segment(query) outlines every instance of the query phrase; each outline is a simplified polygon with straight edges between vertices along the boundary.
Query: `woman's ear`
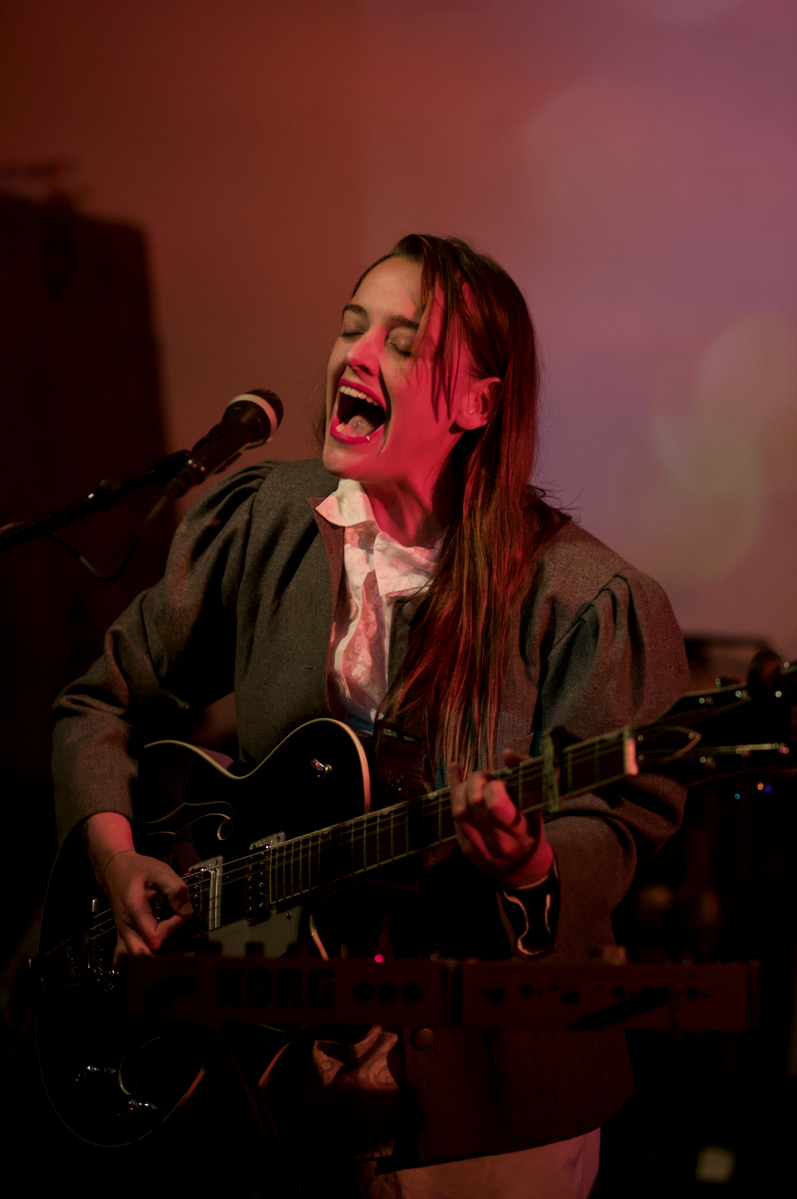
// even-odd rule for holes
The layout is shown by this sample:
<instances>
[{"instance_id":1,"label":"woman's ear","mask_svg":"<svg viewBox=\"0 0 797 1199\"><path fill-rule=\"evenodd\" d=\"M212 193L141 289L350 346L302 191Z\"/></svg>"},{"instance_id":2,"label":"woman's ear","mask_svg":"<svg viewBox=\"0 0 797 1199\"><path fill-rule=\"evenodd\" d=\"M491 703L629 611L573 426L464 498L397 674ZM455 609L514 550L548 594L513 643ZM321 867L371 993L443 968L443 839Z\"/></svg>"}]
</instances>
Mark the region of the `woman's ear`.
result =
<instances>
[{"instance_id":1,"label":"woman's ear","mask_svg":"<svg viewBox=\"0 0 797 1199\"><path fill-rule=\"evenodd\" d=\"M475 380L461 397L457 409L453 414L456 426L461 430L474 430L484 426L488 422L498 395L499 385L503 382L499 377Z\"/></svg>"}]
</instances>

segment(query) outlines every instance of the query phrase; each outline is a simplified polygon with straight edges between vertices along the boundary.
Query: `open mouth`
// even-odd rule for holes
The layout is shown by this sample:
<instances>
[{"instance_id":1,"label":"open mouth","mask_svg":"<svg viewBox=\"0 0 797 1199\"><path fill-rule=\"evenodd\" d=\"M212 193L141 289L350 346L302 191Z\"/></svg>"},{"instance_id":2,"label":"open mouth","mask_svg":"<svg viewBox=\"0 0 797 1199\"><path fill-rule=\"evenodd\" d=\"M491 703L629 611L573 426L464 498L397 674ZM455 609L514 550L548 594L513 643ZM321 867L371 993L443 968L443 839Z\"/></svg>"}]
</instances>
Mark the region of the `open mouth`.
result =
<instances>
[{"instance_id":1,"label":"open mouth","mask_svg":"<svg viewBox=\"0 0 797 1199\"><path fill-rule=\"evenodd\" d=\"M337 422L334 433L345 438L369 438L378 429L384 425L386 418L385 410L364 392L346 383L340 383L338 390L336 413Z\"/></svg>"}]
</instances>

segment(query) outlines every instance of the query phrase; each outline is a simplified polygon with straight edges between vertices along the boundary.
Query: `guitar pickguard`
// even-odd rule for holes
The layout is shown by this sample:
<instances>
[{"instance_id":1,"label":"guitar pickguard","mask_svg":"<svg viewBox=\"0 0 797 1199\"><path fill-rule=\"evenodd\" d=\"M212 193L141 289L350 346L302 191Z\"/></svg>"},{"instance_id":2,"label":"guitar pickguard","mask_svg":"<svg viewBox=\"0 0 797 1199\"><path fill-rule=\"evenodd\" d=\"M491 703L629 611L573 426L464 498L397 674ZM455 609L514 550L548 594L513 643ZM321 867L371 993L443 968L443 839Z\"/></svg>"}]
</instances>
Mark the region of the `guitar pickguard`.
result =
<instances>
[{"instance_id":1,"label":"guitar pickguard","mask_svg":"<svg viewBox=\"0 0 797 1199\"><path fill-rule=\"evenodd\" d=\"M300 904L295 908L271 914L270 918L253 928L245 919L230 923L208 934L208 941L220 946L219 952L224 956L240 957L253 955L274 958L285 956L299 939L303 908Z\"/></svg>"}]
</instances>

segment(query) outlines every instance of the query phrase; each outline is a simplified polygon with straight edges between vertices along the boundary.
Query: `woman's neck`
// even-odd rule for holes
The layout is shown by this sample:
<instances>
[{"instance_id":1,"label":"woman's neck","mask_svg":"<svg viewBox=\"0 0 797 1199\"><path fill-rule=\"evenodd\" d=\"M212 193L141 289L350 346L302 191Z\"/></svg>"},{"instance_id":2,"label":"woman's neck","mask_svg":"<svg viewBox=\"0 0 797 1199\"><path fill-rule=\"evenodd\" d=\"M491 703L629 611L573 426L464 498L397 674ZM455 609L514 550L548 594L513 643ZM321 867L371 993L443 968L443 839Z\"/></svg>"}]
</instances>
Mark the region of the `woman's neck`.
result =
<instances>
[{"instance_id":1,"label":"woman's neck","mask_svg":"<svg viewBox=\"0 0 797 1199\"><path fill-rule=\"evenodd\" d=\"M449 523L453 509L453 489L441 477L427 495L407 489L381 488L373 483L363 483L363 487L370 501L376 522L380 529L402 545L431 547L439 538Z\"/></svg>"}]
</instances>

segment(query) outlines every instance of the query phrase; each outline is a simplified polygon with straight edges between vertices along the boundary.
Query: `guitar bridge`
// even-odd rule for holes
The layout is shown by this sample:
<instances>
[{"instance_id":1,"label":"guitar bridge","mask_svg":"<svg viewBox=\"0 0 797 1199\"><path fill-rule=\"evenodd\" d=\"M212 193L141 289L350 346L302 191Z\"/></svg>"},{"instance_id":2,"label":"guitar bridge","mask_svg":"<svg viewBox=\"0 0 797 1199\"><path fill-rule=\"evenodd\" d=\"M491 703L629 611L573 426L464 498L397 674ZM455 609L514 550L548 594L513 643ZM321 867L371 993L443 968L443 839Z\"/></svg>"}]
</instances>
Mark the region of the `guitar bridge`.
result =
<instances>
[{"instance_id":1,"label":"guitar bridge","mask_svg":"<svg viewBox=\"0 0 797 1199\"><path fill-rule=\"evenodd\" d=\"M269 851L273 845L285 843L286 839L284 831L267 836L251 843L246 866L245 901L245 918L248 924L253 925L268 919L270 912L268 886L269 868Z\"/></svg>"},{"instance_id":2,"label":"guitar bridge","mask_svg":"<svg viewBox=\"0 0 797 1199\"><path fill-rule=\"evenodd\" d=\"M195 916L201 935L217 930L221 924L221 901L223 857L219 855L191 866L186 875L186 879Z\"/></svg>"}]
</instances>

